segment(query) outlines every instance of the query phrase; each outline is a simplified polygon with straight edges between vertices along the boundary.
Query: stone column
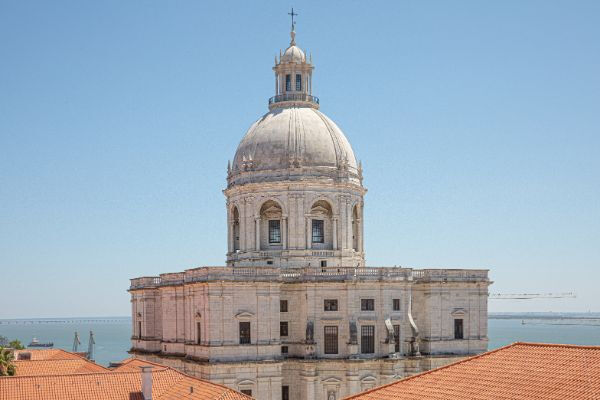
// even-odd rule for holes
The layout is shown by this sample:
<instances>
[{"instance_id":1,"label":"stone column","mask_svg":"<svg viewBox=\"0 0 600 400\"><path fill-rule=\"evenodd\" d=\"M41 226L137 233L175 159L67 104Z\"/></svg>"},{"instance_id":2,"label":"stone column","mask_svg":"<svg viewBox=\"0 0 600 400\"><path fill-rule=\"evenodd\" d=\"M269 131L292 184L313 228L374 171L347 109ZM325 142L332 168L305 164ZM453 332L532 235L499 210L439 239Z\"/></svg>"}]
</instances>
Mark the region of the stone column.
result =
<instances>
[{"instance_id":1,"label":"stone column","mask_svg":"<svg viewBox=\"0 0 600 400\"><path fill-rule=\"evenodd\" d=\"M282 219L282 228L281 226L282 232L281 231L282 237L282 249L285 250L287 249L287 239L288 235L287 230L287 216L283 216Z\"/></svg>"},{"instance_id":2,"label":"stone column","mask_svg":"<svg viewBox=\"0 0 600 400\"><path fill-rule=\"evenodd\" d=\"M333 231L332 229L333 242L332 246L333 250L337 250L337 237L338 233L337 228L337 217L333 217L332 219L332 223Z\"/></svg>"},{"instance_id":3,"label":"stone column","mask_svg":"<svg viewBox=\"0 0 600 400\"><path fill-rule=\"evenodd\" d=\"M255 249L256 251L260 251L260 216L256 216L258 217L255 217Z\"/></svg>"},{"instance_id":4,"label":"stone column","mask_svg":"<svg viewBox=\"0 0 600 400\"><path fill-rule=\"evenodd\" d=\"M356 251L358 252L362 252L363 243L362 230L362 218L361 220L360 218L356 220L356 224L358 224L356 228L357 240L357 247Z\"/></svg>"},{"instance_id":5,"label":"stone column","mask_svg":"<svg viewBox=\"0 0 600 400\"><path fill-rule=\"evenodd\" d=\"M306 247L307 249L311 249L312 238L311 233L311 221L310 217L306 216Z\"/></svg>"},{"instance_id":6,"label":"stone column","mask_svg":"<svg viewBox=\"0 0 600 400\"><path fill-rule=\"evenodd\" d=\"M346 246L344 246L348 249L352 249L353 246L352 239L353 234L352 229L353 231L352 224L352 211L351 202L350 198L347 198L346 201L345 206L347 219L346 220L346 226L347 232L346 239L347 237Z\"/></svg>"},{"instance_id":7,"label":"stone column","mask_svg":"<svg viewBox=\"0 0 600 400\"><path fill-rule=\"evenodd\" d=\"M234 234L234 224L232 220L233 219L228 219L228 252L231 253L234 251L234 239L235 241Z\"/></svg>"},{"instance_id":8,"label":"stone column","mask_svg":"<svg viewBox=\"0 0 600 400\"><path fill-rule=\"evenodd\" d=\"M361 220L360 227L360 246L359 246L361 253L364 253L364 206L362 202L361 201L360 208L360 222Z\"/></svg>"}]
</instances>

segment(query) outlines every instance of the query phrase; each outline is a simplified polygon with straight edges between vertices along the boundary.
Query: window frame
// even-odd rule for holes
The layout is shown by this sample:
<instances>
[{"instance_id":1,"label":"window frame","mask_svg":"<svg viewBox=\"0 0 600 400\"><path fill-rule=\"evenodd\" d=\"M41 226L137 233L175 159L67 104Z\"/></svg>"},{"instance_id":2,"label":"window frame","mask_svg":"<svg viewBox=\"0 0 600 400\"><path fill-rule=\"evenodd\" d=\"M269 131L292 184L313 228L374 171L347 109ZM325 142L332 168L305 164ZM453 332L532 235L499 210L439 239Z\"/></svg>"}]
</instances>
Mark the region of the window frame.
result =
<instances>
[{"instance_id":1,"label":"window frame","mask_svg":"<svg viewBox=\"0 0 600 400\"><path fill-rule=\"evenodd\" d=\"M290 400L289 389L289 385L282 385L282 400Z\"/></svg>"},{"instance_id":2,"label":"window frame","mask_svg":"<svg viewBox=\"0 0 600 400\"><path fill-rule=\"evenodd\" d=\"M334 312L339 311L338 304L338 299L324 299L324 312ZM329 304L329 308L328 306Z\"/></svg>"},{"instance_id":3,"label":"window frame","mask_svg":"<svg viewBox=\"0 0 600 400\"><path fill-rule=\"evenodd\" d=\"M361 311L375 311L375 299L373 298L362 298L361 301Z\"/></svg>"},{"instance_id":4,"label":"window frame","mask_svg":"<svg viewBox=\"0 0 600 400\"><path fill-rule=\"evenodd\" d=\"M289 335L289 325L288 321L280 321L280 337L288 337Z\"/></svg>"},{"instance_id":5,"label":"window frame","mask_svg":"<svg viewBox=\"0 0 600 400\"><path fill-rule=\"evenodd\" d=\"M375 354L375 325L361 325L361 354Z\"/></svg>"},{"instance_id":6,"label":"window frame","mask_svg":"<svg viewBox=\"0 0 600 400\"><path fill-rule=\"evenodd\" d=\"M240 321L238 325L239 325L239 344L242 345L247 345L251 344L251 323L248 321ZM245 327L247 327L247 335L243 334L246 330Z\"/></svg>"},{"instance_id":7,"label":"window frame","mask_svg":"<svg viewBox=\"0 0 600 400\"><path fill-rule=\"evenodd\" d=\"M268 222L268 241L270 245L276 245L281 244L281 220L279 219L269 219Z\"/></svg>"},{"instance_id":8,"label":"window frame","mask_svg":"<svg viewBox=\"0 0 600 400\"><path fill-rule=\"evenodd\" d=\"M455 318L454 321L454 339L457 340L463 340L464 338L464 319L460 318Z\"/></svg>"},{"instance_id":9,"label":"window frame","mask_svg":"<svg viewBox=\"0 0 600 400\"><path fill-rule=\"evenodd\" d=\"M339 330L337 325L329 325L324 327L324 342L323 340L324 345L323 350L324 348L324 354L332 355L339 354Z\"/></svg>"},{"instance_id":10,"label":"window frame","mask_svg":"<svg viewBox=\"0 0 600 400\"><path fill-rule=\"evenodd\" d=\"M291 91L291 86L292 88L291 81L291 74L286 74L285 80L285 84L286 92Z\"/></svg>"},{"instance_id":11,"label":"window frame","mask_svg":"<svg viewBox=\"0 0 600 400\"><path fill-rule=\"evenodd\" d=\"M392 310L395 311L401 311L401 305L400 300L399 298L396 298L392 299Z\"/></svg>"},{"instance_id":12,"label":"window frame","mask_svg":"<svg viewBox=\"0 0 600 400\"><path fill-rule=\"evenodd\" d=\"M201 333L201 329L202 325L201 321L197 321L196 324L196 344L201 344L202 335Z\"/></svg>"},{"instance_id":13,"label":"window frame","mask_svg":"<svg viewBox=\"0 0 600 400\"><path fill-rule=\"evenodd\" d=\"M395 324L394 326L393 324L394 335L395 347L395 351L396 353L400 352L400 326L399 324Z\"/></svg>"},{"instance_id":14,"label":"window frame","mask_svg":"<svg viewBox=\"0 0 600 400\"><path fill-rule=\"evenodd\" d=\"M301 91L302 89L302 75L300 74L296 74L295 79L295 87L296 91Z\"/></svg>"},{"instance_id":15,"label":"window frame","mask_svg":"<svg viewBox=\"0 0 600 400\"><path fill-rule=\"evenodd\" d=\"M288 300L286 299L280 299L280 311L281 313L286 312L287 314L288 310Z\"/></svg>"},{"instance_id":16,"label":"window frame","mask_svg":"<svg viewBox=\"0 0 600 400\"><path fill-rule=\"evenodd\" d=\"M325 221L322 219L312 219L311 228L311 241L312 243L321 244L325 243ZM320 235L319 232L319 225L320 227Z\"/></svg>"}]
</instances>

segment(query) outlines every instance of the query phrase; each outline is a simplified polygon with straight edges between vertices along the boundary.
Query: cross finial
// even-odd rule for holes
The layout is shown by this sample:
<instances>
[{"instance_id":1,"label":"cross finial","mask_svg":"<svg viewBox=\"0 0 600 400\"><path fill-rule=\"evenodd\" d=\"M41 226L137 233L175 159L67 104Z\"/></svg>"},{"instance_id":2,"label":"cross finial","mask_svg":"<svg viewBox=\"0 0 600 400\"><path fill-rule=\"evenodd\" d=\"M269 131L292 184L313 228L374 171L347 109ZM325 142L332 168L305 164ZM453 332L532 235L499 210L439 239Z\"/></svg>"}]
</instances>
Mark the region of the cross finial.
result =
<instances>
[{"instance_id":1,"label":"cross finial","mask_svg":"<svg viewBox=\"0 0 600 400\"><path fill-rule=\"evenodd\" d=\"M296 12L295 14L293 7L291 8L291 12L287 14L291 16L292 24L292 31L296 30L295 29L295 24L294 17L299 15Z\"/></svg>"}]
</instances>

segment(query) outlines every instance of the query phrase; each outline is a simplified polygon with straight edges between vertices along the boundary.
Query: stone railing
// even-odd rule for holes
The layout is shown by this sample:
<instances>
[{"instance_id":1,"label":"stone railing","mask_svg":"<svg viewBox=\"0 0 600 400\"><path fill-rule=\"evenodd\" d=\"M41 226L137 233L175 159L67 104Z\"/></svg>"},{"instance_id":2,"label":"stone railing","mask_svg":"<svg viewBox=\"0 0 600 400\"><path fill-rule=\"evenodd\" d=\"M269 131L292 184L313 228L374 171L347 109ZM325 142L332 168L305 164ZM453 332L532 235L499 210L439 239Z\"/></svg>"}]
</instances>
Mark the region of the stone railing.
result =
<instances>
[{"instance_id":1,"label":"stone railing","mask_svg":"<svg viewBox=\"0 0 600 400\"><path fill-rule=\"evenodd\" d=\"M413 279L418 282L432 282L473 281L488 281L488 269L420 269L418 270L413 270Z\"/></svg>"},{"instance_id":2,"label":"stone railing","mask_svg":"<svg viewBox=\"0 0 600 400\"><path fill-rule=\"evenodd\" d=\"M274 96L269 99L269 105L270 107L277 103L288 102L306 102L311 103L315 105L319 105L319 98L315 96L309 95L305 93L287 93Z\"/></svg>"},{"instance_id":3,"label":"stone railing","mask_svg":"<svg viewBox=\"0 0 600 400\"><path fill-rule=\"evenodd\" d=\"M316 267L294 268L260 267L199 267L180 273L172 273L162 274L158 277L145 277L132 279L130 289L149 288L160 286L180 285L184 283L218 281L270 281L291 282L314 281L337 281L360 280L412 280L412 270L408 268L392 267Z\"/></svg>"},{"instance_id":4,"label":"stone railing","mask_svg":"<svg viewBox=\"0 0 600 400\"><path fill-rule=\"evenodd\" d=\"M144 277L132 279L130 289L151 288L161 286L181 285L185 283L219 281L276 281L280 282L329 281L395 281L436 282L469 282L488 281L488 270L450 269L434 269L414 270L410 268L394 267L321 267L289 268L265 267L199 267L182 272L162 274L158 277Z\"/></svg>"}]
</instances>

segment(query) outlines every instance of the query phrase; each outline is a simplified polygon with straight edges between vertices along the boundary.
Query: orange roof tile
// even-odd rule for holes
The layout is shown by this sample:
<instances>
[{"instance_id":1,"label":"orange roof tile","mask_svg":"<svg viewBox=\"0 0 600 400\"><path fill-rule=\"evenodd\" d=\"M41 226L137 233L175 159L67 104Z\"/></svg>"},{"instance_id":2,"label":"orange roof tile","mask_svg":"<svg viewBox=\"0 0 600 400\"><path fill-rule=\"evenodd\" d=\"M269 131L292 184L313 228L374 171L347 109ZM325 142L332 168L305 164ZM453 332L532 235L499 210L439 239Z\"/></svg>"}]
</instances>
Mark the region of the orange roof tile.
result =
<instances>
[{"instance_id":1,"label":"orange roof tile","mask_svg":"<svg viewBox=\"0 0 600 400\"><path fill-rule=\"evenodd\" d=\"M452 399L475 400L529 400L600 399L600 346L584 346L530 343L515 343L510 345L436 369L406 378L347 398L365 400L388 399L417 400L441 400Z\"/></svg>"},{"instance_id":2,"label":"orange roof tile","mask_svg":"<svg viewBox=\"0 0 600 400\"><path fill-rule=\"evenodd\" d=\"M106 372L110 370L92 362L84 359L68 359L64 360L27 360L15 361L16 371L16 376L29 376L52 375L65 375L77 373L102 372Z\"/></svg>"},{"instance_id":3,"label":"orange roof tile","mask_svg":"<svg viewBox=\"0 0 600 400\"><path fill-rule=\"evenodd\" d=\"M140 365L152 365L152 400L249 400L250 397L226 387L189 376L165 366L135 358L125 360L121 366L114 370L110 370L95 364L75 354L56 349L51 350L36 350L31 352L31 360L15 361L17 368L17 375L12 377L0 377L0 400L37 400L42 399L65 400L142 400L141 387L142 376Z\"/></svg>"},{"instance_id":4,"label":"orange roof tile","mask_svg":"<svg viewBox=\"0 0 600 400\"><path fill-rule=\"evenodd\" d=\"M20 354L23 355L30 354L30 360L57 360L80 359L86 359L78 354L73 353L60 349L27 349L23 350L15 350L15 359L18 360Z\"/></svg>"}]
</instances>

